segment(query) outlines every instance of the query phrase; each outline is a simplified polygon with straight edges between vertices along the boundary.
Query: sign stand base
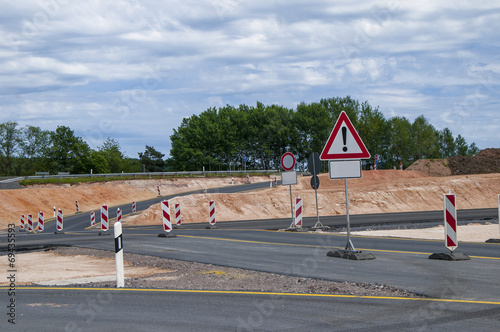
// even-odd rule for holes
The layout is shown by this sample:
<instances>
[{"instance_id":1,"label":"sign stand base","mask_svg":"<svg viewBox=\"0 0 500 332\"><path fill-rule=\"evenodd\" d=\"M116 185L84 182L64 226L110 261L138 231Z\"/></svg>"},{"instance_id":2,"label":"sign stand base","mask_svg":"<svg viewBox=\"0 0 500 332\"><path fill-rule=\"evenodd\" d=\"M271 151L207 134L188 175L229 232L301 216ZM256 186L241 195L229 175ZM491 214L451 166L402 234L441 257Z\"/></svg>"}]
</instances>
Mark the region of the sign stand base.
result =
<instances>
[{"instance_id":1,"label":"sign stand base","mask_svg":"<svg viewBox=\"0 0 500 332\"><path fill-rule=\"evenodd\" d=\"M204 228L206 229L217 229L217 226L215 225L209 225Z\"/></svg>"},{"instance_id":2,"label":"sign stand base","mask_svg":"<svg viewBox=\"0 0 500 332\"><path fill-rule=\"evenodd\" d=\"M183 229L184 227L180 225L173 225L173 229Z\"/></svg>"},{"instance_id":3,"label":"sign stand base","mask_svg":"<svg viewBox=\"0 0 500 332\"><path fill-rule=\"evenodd\" d=\"M486 241L484 242L486 243L500 243L500 239L490 239Z\"/></svg>"},{"instance_id":4,"label":"sign stand base","mask_svg":"<svg viewBox=\"0 0 500 332\"><path fill-rule=\"evenodd\" d=\"M171 232L167 233L162 233L158 234L158 237L165 238L172 238L177 237L177 235Z\"/></svg>"},{"instance_id":5,"label":"sign stand base","mask_svg":"<svg viewBox=\"0 0 500 332\"><path fill-rule=\"evenodd\" d=\"M340 258L352 260L373 260L376 258L370 253L365 253L361 251L357 251L341 249L336 249L338 250L328 251L327 256L336 258Z\"/></svg>"},{"instance_id":6,"label":"sign stand base","mask_svg":"<svg viewBox=\"0 0 500 332\"><path fill-rule=\"evenodd\" d=\"M466 254L462 253L449 252L447 253L434 253L428 257L430 258L429 259L441 260L456 261L468 260L472 259Z\"/></svg>"}]
</instances>

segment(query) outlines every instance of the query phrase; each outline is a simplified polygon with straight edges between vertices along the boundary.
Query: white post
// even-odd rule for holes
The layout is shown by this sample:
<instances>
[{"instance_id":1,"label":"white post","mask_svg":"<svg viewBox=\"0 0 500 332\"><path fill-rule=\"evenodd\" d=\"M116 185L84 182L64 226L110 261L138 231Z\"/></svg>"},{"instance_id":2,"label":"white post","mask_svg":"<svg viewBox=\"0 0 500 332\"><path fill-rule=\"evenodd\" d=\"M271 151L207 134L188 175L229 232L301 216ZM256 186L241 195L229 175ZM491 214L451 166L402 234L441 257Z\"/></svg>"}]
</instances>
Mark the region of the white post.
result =
<instances>
[{"instance_id":1,"label":"white post","mask_svg":"<svg viewBox=\"0 0 500 332\"><path fill-rule=\"evenodd\" d=\"M124 288L124 272L123 253L122 230L122 226L121 222L116 222L114 225L115 252L116 270L117 288Z\"/></svg>"}]
</instances>

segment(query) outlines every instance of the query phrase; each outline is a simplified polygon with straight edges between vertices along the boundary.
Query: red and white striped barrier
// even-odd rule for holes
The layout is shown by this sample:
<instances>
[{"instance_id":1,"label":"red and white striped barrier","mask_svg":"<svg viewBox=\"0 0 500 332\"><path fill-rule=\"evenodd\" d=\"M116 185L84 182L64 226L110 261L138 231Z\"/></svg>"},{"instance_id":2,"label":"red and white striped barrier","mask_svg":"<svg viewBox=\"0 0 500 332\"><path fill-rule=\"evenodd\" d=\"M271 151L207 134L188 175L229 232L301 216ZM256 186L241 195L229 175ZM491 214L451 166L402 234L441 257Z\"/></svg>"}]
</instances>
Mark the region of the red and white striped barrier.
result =
<instances>
[{"instance_id":1,"label":"red and white striped barrier","mask_svg":"<svg viewBox=\"0 0 500 332\"><path fill-rule=\"evenodd\" d=\"M161 196L160 186L158 184L157 188L158 196Z\"/></svg>"},{"instance_id":2,"label":"red and white striped barrier","mask_svg":"<svg viewBox=\"0 0 500 332\"><path fill-rule=\"evenodd\" d=\"M161 202L162 208L163 221L163 225L164 231L168 233L172 230L169 202L165 200Z\"/></svg>"},{"instance_id":3,"label":"red and white striped barrier","mask_svg":"<svg viewBox=\"0 0 500 332\"><path fill-rule=\"evenodd\" d=\"M91 226L94 226L95 224L95 212L93 211L91 211L90 216L90 222Z\"/></svg>"},{"instance_id":4,"label":"red and white striped barrier","mask_svg":"<svg viewBox=\"0 0 500 332\"><path fill-rule=\"evenodd\" d=\"M303 216L302 209L302 200L299 196L297 199L296 197L295 210L295 226L299 228L302 228L302 214Z\"/></svg>"},{"instance_id":5,"label":"red and white striped barrier","mask_svg":"<svg viewBox=\"0 0 500 332\"><path fill-rule=\"evenodd\" d=\"M457 235L457 226L456 207L455 194L444 194L444 209L445 231L445 245L449 250L453 252L458 246Z\"/></svg>"},{"instance_id":6,"label":"red and white striped barrier","mask_svg":"<svg viewBox=\"0 0 500 332\"><path fill-rule=\"evenodd\" d=\"M204 189L204 194L207 194L207 189Z\"/></svg>"},{"instance_id":7,"label":"red and white striped barrier","mask_svg":"<svg viewBox=\"0 0 500 332\"><path fill-rule=\"evenodd\" d=\"M117 210L117 222L121 222L120 223L122 222L122 211L119 207Z\"/></svg>"},{"instance_id":8,"label":"red and white striped barrier","mask_svg":"<svg viewBox=\"0 0 500 332\"><path fill-rule=\"evenodd\" d=\"M132 213L136 213L136 202L134 202L136 201L132 202Z\"/></svg>"},{"instance_id":9,"label":"red and white striped barrier","mask_svg":"<svg viewBox=\"0 0 500 332\"><path fill-rule=\"evenodd\" d=\"M250 183L250 177L248 172L246 175L247 183Z\"/></svg>"},{"instance_id":10,"label":"red and white striped barrier","mask_svg":"<svg viewBox=\"0 0 500 332\"><path fill-rule=\"evenodd\" d=\"M403 162L400 162L400 170L403 170Z\"/></svg>"},{"instance_id":11,"label":"red and white striped barrier","mask_svg":"<svg viewBox=\"0 0 500 332\"><path fill-rule=\"evenodd\" d=\"M25 229L25 218L24 214L21 214L20 217L20 229L23 230Z\"/></svg>"},{"instance_id":12,"label":"red and white striped barrier","mask_svg":"<svg viewBox=\"0 0 500 332\"><path fill-rule=\"evenodd\" d=\"M57 211L56 222L56 230L58 231L62 231L63 229L63 211L62 209L58 209Z\"/></svg>"},{"instance_id":13,"label":"red and white striped barrier","mask_svg":"<svg viewBox=\"0 0 500 332\"><path fill-rule=\"evenodd\" d=\"M44 213L40 211L38 214L38 230L39 232L43 232L44 230Z\"/></svg>"},{"instance_id":14,"label":"red and white striped barrier","mask_svg":"<svg viewBox=\"0 0 500 332\"><path fill-rule=\"evenodd\" d=\"M33 218L31 214L29 214L27 215L28 223L28 231L31 232L33 231L33 221L32 217Z\"/></svg>"},{"instance_id":15,"label":"red and white striped barrier","mask_svg":"<svg viewBox=\"0 0 500 332\"><path fill-rule=\"evenodd\" d=\"M277 177L275 177L274 180L274 186L277 187Z\"/></svg>"},{"instance_id":16,"label":"red and white striped barrier","mask_svg":"<svg viewBox=\"0 0 500 332\"><path fill-rule=\"evenodd\" d=\"M75 202L76 212L80 212L78 200L75 200Z\"/></svg>"},{"instance_id":17,"label":"red and white striped barrier","mask_svg":"<svg viewBox=\"0 0 500 332\"><path fill-rule=\"evenodd\" d=\"M209 222L210 226L214 226L216 224L215 211L215 203L212 199L209 203Z\"/></svg>"},{"instance_id":18,"label":"red and white striped barrier","mask_svg":"<svg viewBox=\"0 0 500 332\"><path fill-rule=\"evenodd\" d=\"M178 226L182 225L181 224L181 210L180 205L181 204L177 203L175 205L175 224Z\"/></svg>"},{"instance_id":19,"label":"red and white striped barrier","mask_svg":"<svg viewBox=\"0 0 500 332\"><path fill-rule=\"evenodd\" d=\"M103 231L107 231L109 228L108 209L108 206L106 205L102 205L101 208L101 230Z\"/></svg>"}]
</instances>

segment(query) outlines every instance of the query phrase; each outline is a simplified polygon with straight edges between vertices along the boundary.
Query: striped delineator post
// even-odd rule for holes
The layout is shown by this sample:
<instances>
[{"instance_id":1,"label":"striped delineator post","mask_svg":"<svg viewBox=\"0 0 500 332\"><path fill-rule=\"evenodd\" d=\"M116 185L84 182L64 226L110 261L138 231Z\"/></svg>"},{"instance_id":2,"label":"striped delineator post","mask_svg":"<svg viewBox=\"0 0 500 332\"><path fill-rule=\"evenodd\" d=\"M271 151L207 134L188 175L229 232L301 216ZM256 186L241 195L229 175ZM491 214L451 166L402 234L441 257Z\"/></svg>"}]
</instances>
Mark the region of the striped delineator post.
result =
<instances>
[{"instance_id":1,"label":"striped delineator post","mask_svg":"<svg viewBox=\"0 0 500 332\"><path fill-rule=\"evenodd\" d=\"M29 214L27 215L28 223L28 231L31 232L33 231L33 218L31 214Z\"/></svg>"},{"instance_id":2,"label":"striped delineator post","mask_svg":"<svg viewBox=\"0 0 500 332\"><path fill-rule=\"evenodd\" d=\"M295 208L295 227L302 228L302 200L299 196L297 199L296 197Z\"/></svg>"},{"instance_id":3,"label":"striped delineator post","mask_svg":"<svg viewBox=\"0 0 500 332\"><path fill-rule=\"evenodd\" d=\"M169 202L165 200L161 202L162 209L163 227L164 231L168 233L172 230L171 218L170 211Z\"/></svg>"},{"instance_id":4,"label":"striped delineator post","mask_svg":"<svg viewBox=\"0 0 500 332\"><path fill-rule=\"evenodd\" d=\"M104 204L104 205L101 206L101 230L103 231L107 231L109 227L108 210L108 206Z\"/></svg>"},{"instance_id":5,"label":"striped delineator post","mask_svg":"<svg viewBox=\"0 0 500 332\"><path fill-rule=\"evenodd\" d=\"M117 210L117 222L122 222L122 211L119 207Z\"/></svg>"},{"instance_id":6,"label":"striped delineator post","mask_svg":"<svg viewBox=\"0 0 500 332\"><path fill-rule=\"evenodd\" d=\"M444 194L444 205L445 239L445 246L452 252L458 247L457 234L457 230L456 203L454 194Z\"/></svg>"},{"instance_id":7,"label":"striped delineator post","mask_svg":"<svg viewBox=\"0 0 500 332\"><path fill-rule=\"evenodd\" d=\"M20 229L23 230L25 229L25 216L26 215L22 214L20 216Z\"/></svg>"},{"instance_id":8,"label":"striped delineator post","mask_svg":"<svg viewBox=\"0 0 500 332\"><path fill-rule=\"evenodd\" d=\"M75 202L76 212L80 212L78 200L75 200Z\"/></svg>"},{"instance_id":9,"label":"striped delineator post","mask_svg":"<svg viewBox=\"0 0 500 332\"><path fill-rule=\"evenodd\" d=\"M158 184L157 188L158 196L161 196L160 186Z\"/></svg>"},{"instance_id":10,"label":"striped delineator post","mask_svg":"<svg viewBox=\"0 0 500 332\"><path fill-rule=\"evenodd\" d=\"M134 202L136 201L132 202L132 213L136 213L136 202Z\"/></svg>"},{"instance_id":11,"label":"striped delineator post","mask_svg":"<svg viewBox=\"0 0 500 332\"><path fill-rule=\"evenodd\" d=\"M247 183L250 183L250 177L248 172L246 175Z\"/></svg>"},{"instance_id":12,"label":"striped delineator post","mask_svg":"<svg viewBox=\"0 0 500 332\"><path fill-rule=\"evenodd\" d=\"M275 177L274 180L274 186L277 187L277 177Z\"/></svg>"},{"instance_id":13,"label":"striped delineator post","mask_svg":"<svg viewBox=\"0 0 500 332\"><path fill-rule=\"evenodd\" d=\"M63 229L63 211L62 209L58 209L57 211L56 222L56 230L58 231L62 231Z\"/></svg>"},{"instance_id":14,"label":"striped delineator post","mask_svg":"<svg viewBox=\"0 0 500 332\"><path fill-rule=\"evenodd\" d=\"M175 205L175 224L178 226L182 225L181 224L181 210L180 205L181 204L177 203Z\"/></svg>"},{"instance_id":15,"label":"striped delineator post","mask_svg":"<svg viewBox=\"0 0 500 332\"><path fill-rule=\"evenodd\" d=\"M114 225L114 230L115 252L116 272L117 284L117 288L121 288L124 287L124 275L123 252L122 229L122 223L117 221Z\"/></svg>"},{"instance_id":16,"label":"striped delineator post","mask_svg":"<svg viewBox=\"0 0 500 332\"><path fill-rule=\"evenodd\" d=\"M93 211L91 211L90 216L90 222L91 226L94 226L95 224L95 212Z\"/></svg>"},{"instance_id":17,"label":"striped delineator post","mask_svg":"<svg viewBox=\"0 0 500 332\"><path fill-rule=\"evenodd\" d=\"M215 226L216 222L215 213L215 203L212 199L209 203L209 225L211 226Z\"/></svg>"},{"instance_id":18,"label":"striped delineator post","mask_svg":"<svg viewBox=\"0 0 500 332\"><path fill-rule=\"evenodd\" d=\"M38 214L38 230L39 232L43 232L44 230L44 213L40 211Z\"/></svg>"}]
</instances>

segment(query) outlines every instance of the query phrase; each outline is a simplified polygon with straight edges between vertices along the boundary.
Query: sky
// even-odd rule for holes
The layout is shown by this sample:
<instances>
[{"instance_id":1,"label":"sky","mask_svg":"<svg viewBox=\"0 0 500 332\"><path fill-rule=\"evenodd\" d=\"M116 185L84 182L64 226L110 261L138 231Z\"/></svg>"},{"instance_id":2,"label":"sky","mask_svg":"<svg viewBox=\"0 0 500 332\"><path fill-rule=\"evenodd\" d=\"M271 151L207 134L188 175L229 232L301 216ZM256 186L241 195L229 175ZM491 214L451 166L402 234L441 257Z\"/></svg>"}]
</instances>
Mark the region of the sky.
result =
<instances>
[{"instance_id":1,"label":"sky","mask_svg":"<svg viewBox=\"0 0 500 332\"><path fill-rule=\"evenodd\" d=\"M169 157L170 137L185 117L200 113L211 107L254 105L259 101L266 105L276 104L295 109L299 102L312 103L324 98L349 96L379 109L387 119L395 116L406 117L411 121L423 114L439 131L446 127L480 148L500 148L500 33L500 3L496 1L370 1L226 0L114 1L25 0L2 2L0 14L0 122L16 121L20 128L29 125L52 131L59 126L68 126L95 150L109 137L119 142L123 153L134 158L149 145Z\"/></svg>"}]
</instances>

